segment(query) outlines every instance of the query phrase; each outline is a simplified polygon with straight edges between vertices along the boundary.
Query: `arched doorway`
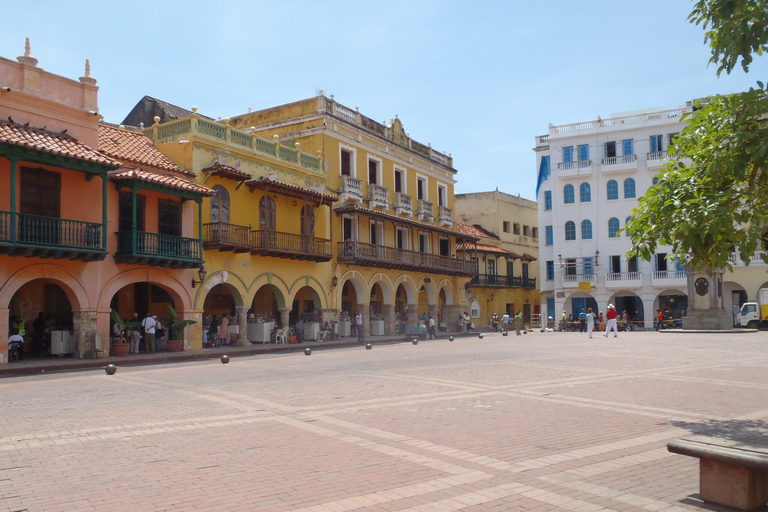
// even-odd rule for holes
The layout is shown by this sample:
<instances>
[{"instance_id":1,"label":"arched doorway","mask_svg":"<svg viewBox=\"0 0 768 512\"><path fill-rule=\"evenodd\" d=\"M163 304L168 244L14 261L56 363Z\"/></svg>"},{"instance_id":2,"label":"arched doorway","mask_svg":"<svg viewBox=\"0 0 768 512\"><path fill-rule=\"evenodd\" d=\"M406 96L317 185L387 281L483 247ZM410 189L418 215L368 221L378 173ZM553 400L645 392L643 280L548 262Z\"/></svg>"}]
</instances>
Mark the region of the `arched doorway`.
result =
<instances>
[{"instance_id":1,"label":"arched doorway","mask_svg":"<svg viewBox=\"0 0 768 512\"><path fill-rule=\"evenodd\" d=\"M656 310L661 309L664 313L665 319L679 319L686 315L688 304L688 299L687 295L677 290L669 290L659 294L657 301Z\"/></svg>"},{"instance_id":2,"label":"arched doorway","mask_svg":"<svg viewBox=\"0 0 768 512\"><path fill-rule=\"evenodd\" d=\"M629 320L634 328L644 327L645 309L643 303L642 298L630 292L622 292L613 297L612 301L619 316L619 326L622 327L622 320L625 310Z\"/></svg>"},{"instance_id":3,"label":"arched doorway","mask_svg":"<svg viewBox=\"0 0 768 512\"><path fill-rule=\"evenodd\" d=\"M384 313L385 295L381 284L378 282L371 287L369 298L369 316L370 332L372 336L379 336L384 334Z\"/></svg>"},{"instance_id":4,"label":"arched doorway","mask_svg":"<svg viewBox=\"0 0 768 512\"><path fill-rule=\"evenodd\" d=\"M110 301L110 308L122 319L126 321L134 320L141 322L149 315L155 315L164 327L163 336L156 336L154 351L167 349L167 342L170 336L170 331L167 326L170 315L169 307L176 309L177 305L167 289L159 285L143 281L128 284L119 289L112 297ZM131 348L137 353L146 353L148 346L142 341ZM110 318L110 334L113 330L114 322ZM127 336L128 341L132 340L130 332ZM151 352L153 348L149 347Z\"/></svg>"},{"instance_id":5,"label":"arched doorway","mask_svg":"<svg viewBox=\"0 0 768 512\"><path fill-rule=\"evenodd\" d=\"M311 286L304 286L298 290L293 299L292 309L289 315L289 323L294 326L296 332L299 340L315 340L319 339L321 329L323 325L322 307L322 303L318 294Z\"/></svg>"},{"instance_id":6,"label":"arched doorway","mask_svg":"<svg viewBox=\"0 0 768 512\"><path fill-rule=\"evenodd\" d=\"M74 328L73 307L65 290L56 281L45 279L34 279L21 286L12 296L8 306L10 330L18 329L23 337L22 357L36 357L72 355L75 349L72 334Z\"/></svg>"}]
</instances>

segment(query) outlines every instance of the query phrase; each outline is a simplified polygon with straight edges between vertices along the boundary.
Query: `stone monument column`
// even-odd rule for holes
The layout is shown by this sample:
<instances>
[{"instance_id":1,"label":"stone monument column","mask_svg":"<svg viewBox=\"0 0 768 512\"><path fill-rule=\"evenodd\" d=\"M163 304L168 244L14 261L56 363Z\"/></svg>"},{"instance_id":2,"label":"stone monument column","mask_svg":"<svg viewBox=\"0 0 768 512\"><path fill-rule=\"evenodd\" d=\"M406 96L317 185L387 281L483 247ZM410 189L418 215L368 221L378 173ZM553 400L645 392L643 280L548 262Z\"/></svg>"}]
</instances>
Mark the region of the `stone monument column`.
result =
<instances>
[{"instance_id":1,"label":"stone monument column","mask_svg":"<svg viewBox=\"0 0 768 512\"><path fill-rule=\"evenodd\" d=\"M289 315L292 310L291 308L277 308L281 316L280 321L282 328L287 331L289 328Z\"/></svg>"},{"instance_id":2,"label":"stone monument column","mask_svg":"<svg viewBox=\"0 0 768 512\"><path fill-rule=\"evenodd\" d=\"M248 324L247 313L250 307L246 306L236 306L236 309L238 317L238 323L239 329L238 336L237 340L235 344L238 346L250 346L250 342L247 338L247 328Z\"/></svg>"},{"instance_id":3,"label":"stone monument column","mask_svg":"<svg viewBox=\"0 0 768 512\"><path fill-rule=\"evenodd\" d=\"M389 335L393 334L395 321L394 309L394 305L390 304L385 304L383 307L384 329L384 335Z\"/></svg>"},{"instance_id":4,"label":"stone monument column","mask_svg":"<svg viewBox=\"0 0 768 512\"><path fill-rule=\"evenodd\" d=\"M716 269L710 273L690 270L686 270L688 285L688 305L687 314L683 319L683 330L727 330L733 328L733 321L731 315L723 308L723 269Z\"/></svg>"}]
</instances>

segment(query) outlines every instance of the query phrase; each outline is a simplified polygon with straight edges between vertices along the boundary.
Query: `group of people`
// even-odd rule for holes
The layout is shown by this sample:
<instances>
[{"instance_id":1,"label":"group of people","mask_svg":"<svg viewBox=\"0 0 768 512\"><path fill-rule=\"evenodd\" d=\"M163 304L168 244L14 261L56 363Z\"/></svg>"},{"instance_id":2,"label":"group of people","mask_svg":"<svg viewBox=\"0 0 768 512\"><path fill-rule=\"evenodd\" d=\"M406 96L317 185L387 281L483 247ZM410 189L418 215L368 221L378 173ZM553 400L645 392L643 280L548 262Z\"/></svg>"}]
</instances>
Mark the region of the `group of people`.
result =
<instances>
[{"instance_id":1,"label":"group of people","mask_svg":"<svg viewBox=\"0 0 768 512\"><path fill-rule=\"evenodd\" d=\"M588 333L589 338L593 338L595 324L601 325L604 322L602 313L595 315L592 308L588 308L585 312L583 308L579 315L579 328L582 333ZM605 330L604 337L608 337L611 330L613 331L614 337L618 337L618 313L613 304L608 304L608 308L605 315ZM567 330L567 318L565 310L562 316L562 320L561 331ZM626 326L628 320L628 316L626 311L623 312L623 321Z\"/></svg>"},{"instance_id":2,"label":"group of people","mask_svg":"<svg viewBox=\"0 0 768 512\"><path fill-rule=\"evenodd\" d=\"M53 320L51 315L45 316L43 312L39 312L37 317L32 324L32 332L34 345L33 347L35 356L42 356L50 353L50 334L53 327ZM8 344L9 342L9 362L21 360L24 358L24 343L27 335L26 328L26 323L20 315L16 315L12 319L9 331Z\"/></svg>"},{"instance_id":3,"label":"group of people","mask_svg":"<svg viewBox=\"0 0 768 512\"><path fill-rule=\"evenodd\" d=\"M130 345L129 353L136 354L143 352L148 354L162 351L166 333L165 328L156 315L147 314L143 320L140 319L138 313L134 313L130 323L129 331L127 334ZM114 323L112 332L113 338L120 338L123 334L118 324ZM143 347L140 345L143 339Z\"/></svg>"},{"instance_id":4,"label":"group of people","mask_svg":"<svg viewBox=\"0 0 768 512\"><path fill-rule=\"evenodd\" d=\"M498 332L499 321L503 332L508 332L511 325L515 325L516 335L522 335L524 319L523 320L522 312L518 311L516 315L512 316L506 313L499 319L498 315L494 314L491 320L491 326L495 332Z\"/></svg>"},{"instance_id":5,"label":"group of people","mask_svg":"<svg viewBox=\"0 0 768 512\"><path fill-rule=\"evenodd\" d=\"M206 346L211 347L215 347L229 345L229 317L222 314L219 319L214 313L208 325Z\"/></svg>"}]
</instances>

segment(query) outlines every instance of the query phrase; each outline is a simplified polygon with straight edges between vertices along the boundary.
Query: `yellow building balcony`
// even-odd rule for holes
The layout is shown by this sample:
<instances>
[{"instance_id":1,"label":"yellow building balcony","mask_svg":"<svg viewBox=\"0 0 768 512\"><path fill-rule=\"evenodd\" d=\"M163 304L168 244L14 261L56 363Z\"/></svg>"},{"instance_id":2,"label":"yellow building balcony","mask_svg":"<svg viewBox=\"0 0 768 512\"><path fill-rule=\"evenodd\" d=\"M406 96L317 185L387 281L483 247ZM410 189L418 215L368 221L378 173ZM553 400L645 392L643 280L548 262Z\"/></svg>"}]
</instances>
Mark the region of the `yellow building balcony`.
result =
<instances>
[{"instance_id":1,"label":"yellow building balcony","mask_svg":"<svg viewBox=\"0 0 768 512\"><path fill-rule=\"evenodd\" d=\"M251 238L252 247L250 254L292 259L323 262L332 259L330 240L319 238L313 236L288 233L269 230L253 230Z\"/></svg>"},{"instance_id":2,"label":"yellow building balcony","mask_svg":"<svg viewBox=\"0 0 768 512\"><path fill-rule=\"evenodd\" d=\"M391 269L397 269L444 274L466 276L474 276L477 272L477 262L427 253L412 251L379 245L350 241L339 242L339 250L338 261L345 264L377 267Z\"/></svg>"}]
</instances>

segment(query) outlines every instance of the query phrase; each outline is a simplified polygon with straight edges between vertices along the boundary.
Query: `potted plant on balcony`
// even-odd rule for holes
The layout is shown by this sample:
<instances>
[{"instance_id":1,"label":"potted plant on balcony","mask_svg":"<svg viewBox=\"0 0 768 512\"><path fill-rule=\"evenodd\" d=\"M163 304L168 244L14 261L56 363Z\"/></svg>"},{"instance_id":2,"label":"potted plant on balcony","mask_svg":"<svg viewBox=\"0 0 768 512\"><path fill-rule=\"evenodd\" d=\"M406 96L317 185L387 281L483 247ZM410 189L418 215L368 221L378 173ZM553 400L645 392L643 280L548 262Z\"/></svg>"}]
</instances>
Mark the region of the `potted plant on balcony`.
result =
<instances>
[{"instance_id":1,"label":"potted plant on balcony","mask_svg":"<svg viewBox=\"0 0 768 512\"><path fill-rule=\"evenodd\" d=\"M113 336L113 342L112 347L115 356L127 356L130 350L130 342L128 337L135 327L138 327L138 322L132 321L124 321L119 315L116 310L112 309L111 312L111 317L120 332L120 336Z\"/></svg>"},{"instance_id":2,"label":"potted plant on balcony","mask_svg":"<svg viewBox=\"0 0 768 512\"><path fill-rule=\"evenodd\" d=\"M168 305L169 317L161 317L164 323L169 330L169 340L167 343L168 352L183 351L183 344L185 328L189 325L192 325L198 322L191 320L179 320L174 308Z\"/></svg>"}]
</instances>

